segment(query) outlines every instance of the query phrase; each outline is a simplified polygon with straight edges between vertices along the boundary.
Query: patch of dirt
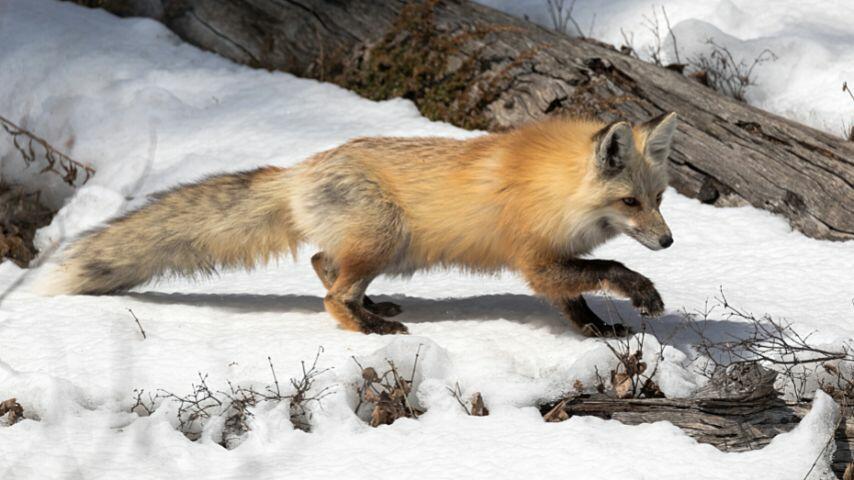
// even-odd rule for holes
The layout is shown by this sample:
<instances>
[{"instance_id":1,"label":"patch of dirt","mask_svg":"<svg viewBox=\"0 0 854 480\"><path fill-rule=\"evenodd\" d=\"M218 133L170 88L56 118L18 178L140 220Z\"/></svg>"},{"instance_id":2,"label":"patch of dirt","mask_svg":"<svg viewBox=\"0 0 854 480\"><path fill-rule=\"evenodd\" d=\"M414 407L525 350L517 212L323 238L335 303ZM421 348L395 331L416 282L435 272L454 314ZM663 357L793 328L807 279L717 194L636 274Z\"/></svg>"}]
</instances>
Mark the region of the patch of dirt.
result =
<instances>
[{"instance_id":1,"label":"patch of dirt","mask_svg":"<svg viewBox=\"0 0 854 480\"><path fill-rule=\"evenodd\" d=\"M26 268L38 252L33 243L35 232L38 228L48 225L56 212L48 208L41 203L38 193L26 193L21 187L0 183L0 263L8 259L12 261L22 268Z\"/></svg>"}]
</instances>

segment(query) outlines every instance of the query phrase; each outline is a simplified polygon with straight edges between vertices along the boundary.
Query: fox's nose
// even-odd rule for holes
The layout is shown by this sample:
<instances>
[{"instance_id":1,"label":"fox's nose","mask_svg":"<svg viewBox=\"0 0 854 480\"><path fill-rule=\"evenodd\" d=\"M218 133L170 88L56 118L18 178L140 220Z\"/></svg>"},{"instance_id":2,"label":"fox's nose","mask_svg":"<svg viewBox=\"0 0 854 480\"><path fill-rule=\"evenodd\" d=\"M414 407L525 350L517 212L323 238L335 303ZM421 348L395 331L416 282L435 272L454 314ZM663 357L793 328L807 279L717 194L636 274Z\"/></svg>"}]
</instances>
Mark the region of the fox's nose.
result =
<instances>
[{"instance_id":1,"label":"fox's nose","mask_svg":"<svg viewBox=\"0 0 854 480\"><path fill-rule=\"evenodd\" d=\"M673 239L671 235L667 234L660 237L659 242L662 248L668 248L673 243Z\"/></svg>"}]
</instances>

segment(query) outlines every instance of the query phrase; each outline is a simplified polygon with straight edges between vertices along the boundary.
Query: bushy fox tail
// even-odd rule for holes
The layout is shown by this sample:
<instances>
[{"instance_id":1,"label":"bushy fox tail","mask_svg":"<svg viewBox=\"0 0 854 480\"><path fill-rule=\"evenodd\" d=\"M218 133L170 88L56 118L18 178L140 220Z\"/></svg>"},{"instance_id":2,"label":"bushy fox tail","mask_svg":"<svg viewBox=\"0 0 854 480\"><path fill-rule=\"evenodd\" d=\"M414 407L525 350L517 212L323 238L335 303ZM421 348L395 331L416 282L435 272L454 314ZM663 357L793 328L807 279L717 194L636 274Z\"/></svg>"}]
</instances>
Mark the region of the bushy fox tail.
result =
<instances>
[{"instance_id":1,"label":"bushy fox tail","mask_svg":"<svg viewBox=\"0 0 854 480\"><path fill-rule=\"evenodd\" d=\"M127 290L163 274L190 275L213 272L217 267L241 267L248 268L286 251L295 252L301 237L295 230L287 195L288 170L279 168L267 167L251 171L210 177L198 183L186 185L158 194L146 206L111 221L104 227L84 234L67 249L58 268L44 278L38 290L50 294L105 294Z\"/></svg>"}]
</instances>

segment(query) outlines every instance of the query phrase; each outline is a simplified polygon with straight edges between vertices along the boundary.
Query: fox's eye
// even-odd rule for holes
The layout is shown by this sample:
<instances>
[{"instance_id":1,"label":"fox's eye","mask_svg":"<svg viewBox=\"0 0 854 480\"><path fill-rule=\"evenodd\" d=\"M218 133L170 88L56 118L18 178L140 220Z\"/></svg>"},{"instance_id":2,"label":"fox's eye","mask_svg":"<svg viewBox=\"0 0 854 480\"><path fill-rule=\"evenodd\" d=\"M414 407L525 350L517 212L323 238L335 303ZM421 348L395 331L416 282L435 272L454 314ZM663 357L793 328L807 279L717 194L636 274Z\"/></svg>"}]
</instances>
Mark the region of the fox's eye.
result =
<instances>
[{"instance_id":1,"label":"fox's eye","mask_svg":"<svg viewBox=\"0 0 854 480\"><path fill-rule=\"evenodd\" d=\"M622 199L623 203L628 206L633 207L639 206L639 202L636 198L632 197L627 197Z\"/></svg>"}]
</instances>

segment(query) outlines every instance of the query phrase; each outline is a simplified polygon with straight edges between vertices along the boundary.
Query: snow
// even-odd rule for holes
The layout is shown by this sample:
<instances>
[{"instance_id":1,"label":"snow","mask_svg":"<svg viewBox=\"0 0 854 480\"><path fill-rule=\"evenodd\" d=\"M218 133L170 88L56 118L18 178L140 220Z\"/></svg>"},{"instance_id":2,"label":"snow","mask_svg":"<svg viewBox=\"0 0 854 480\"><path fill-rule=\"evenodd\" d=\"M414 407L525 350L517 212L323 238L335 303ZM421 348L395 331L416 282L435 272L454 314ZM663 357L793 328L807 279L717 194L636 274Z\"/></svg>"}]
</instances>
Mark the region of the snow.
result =
<instances>
[{"instance_id":1,"label":"snow","mask_svg":"<svg viewBox=\"0 0 854 480\"><path fill-rule=\"evenodd\" d=\"M838 414L832 400L818 393L811 414L792 432L778 436L768 448L748 453L724 453L691 439L669 423L629 426L593 418L574 418L560 424L545 424L534 406L571 389L575 379L592 386L594 366L607 373L616 361L602 341L578 336L515 275L473 276L454 271L421 272L409 280L379 278L370 289L375 299L397 301L412 335L396 338L341 331L322 308L323 289L307 261L312 251L304 250L296 264L289 259L253 272L227 272L206 281L165 280L125 295L40 297L29 289L40 269L24 272L9 262L0 265L0 336L0 400L16 395L29 419L0 430L0 474L4 478L405 478L520 478L802 478L820 452ZM271 164L289 166L313 153L361 135L480 135L423 119L409 101L371 102L332 85L242 67L184 44L155 21L116 18L103 12L47 0L8 0L0 5L0 110L98 169L91 181L75 192L22 166L8 139L0 136L0 175L52 193L47 200L62 208L51 225L38 232L38 245L49 253L78 233L143 202L147 194L214 173ZM668 314L649 322L655 334L645 336L645 352L658 351L658 339L670 338L656 379L668 396L686 396L703 382L691 363L692 332L682 329L682 310L702 310L722 285L729 301L743 309L787 319L802 331L819 330L814 339L829 346L852 338L854 254L850 243L817 242L791 230L781 218L749 208L715 209L668 191L662 208L677 241L671 249L654 253L625 238L600 248L594 256L619 260L654 279L667 304ZM212 389L272 384L268 355L282 384L300 374L300 361L311 361L322 345L319 367L332 369L320 376L315 388L331 387L332 393L313 409L311 434L293 429L286 404L267 403L255 409L250 432L238 447L229 451L216 444L223 418L210 420L201 439L193 443L176 430L176 404L164 399L150 417L130 413L134 389L188 394L201 371ZM409 373L420 345L414 400L428 410L421 418L372 429L353 412L360 373L354 362L381 367L387 358ZM639 327L642 321L623 300L592 296L591 305L601 315ZM459 383L465 397L481 391L491 416L469 418L446 389ZM739 335L746 325L715 311L705 323L710 335ZM791 26L791 22L771 15L756 26L760 38ZM674 22L697 12L675 8L667 10ZM143 339L129 309L138 317L148 337ZM813 479L825 474L826 459L818 464ZM832 15L815 21L837 22Z\"/></svg>"},{"instance_id":2,"label":"snow","mask_svg":"<svg viewBox=\"0 0 854 480\"><path fill-rule=\"evenodd\" d=\"M641 0L566 0L564 4L574 3L573 16L585 35L619 46L626 44L622 31L642 58L649 58L649 48L656 44L650 25L657 19L664 63L677 61L661 7L664 7L676 38L680 61L687 62L711 51L709 39L731 51L736 62L745 61L748 65L766 48L776 54L778 60L758 65L754 71L756 85L747 90L748 103L837 135L845 134L854 123L854 105L841 88L843 81L854 82L854 31L850 28L854 18L854 4L847 0L804 1L800 0L707 0L668 0L664 2ZM545 0L477 0L519 17L525 16L546 27L552 27ZM569 33L576 34L576 29L570 24Z\"/></svg>"}]
</instances>

